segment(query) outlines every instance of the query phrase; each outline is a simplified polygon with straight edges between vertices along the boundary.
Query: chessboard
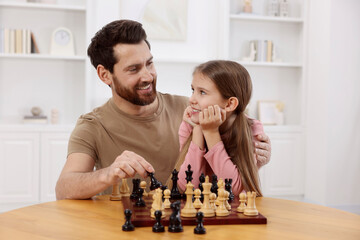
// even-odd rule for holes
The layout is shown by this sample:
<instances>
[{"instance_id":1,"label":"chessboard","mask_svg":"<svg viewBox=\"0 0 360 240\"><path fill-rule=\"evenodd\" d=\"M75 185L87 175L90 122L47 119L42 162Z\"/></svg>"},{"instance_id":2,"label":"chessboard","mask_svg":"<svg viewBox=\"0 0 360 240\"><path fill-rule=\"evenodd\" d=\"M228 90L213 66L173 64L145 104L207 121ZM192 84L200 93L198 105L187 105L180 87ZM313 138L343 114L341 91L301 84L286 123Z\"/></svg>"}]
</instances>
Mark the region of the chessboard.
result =
<instances>
[{"instance_id":1,"label":"chessboard","mask_svg":"<svg viewBox=\"0 0 360 240\"><path fill-rule=\"evenodd\" d=\"M267 224L267 218L260 213L256 216L246 216L242 213L238 213L236 210L239 204L238 198L235 197L234 201L229 202L231 206L230 216L222 217L217 216L213 217L208 217L204 218L204 225L214 225L237 224ZM132 200L128 197L122 197L122 202L124 210L129 208L132 212L131 223L136 227L147 227L152 226L156 223L155 219L150 217L150 211L153 199L150 197L143 197L146 204L146 207L141 207L135 206L135 200ZM195 217L181 217L182 225L196 225L197 223ZM162 223L165 227L169 225L169 218L172 212L170 208L165 210L166 217L162 218ZM181 209L184 207L186 200L182 198L181 203ZM169 200L173 202L177 200Z\"/></svg>"}]
</instances>

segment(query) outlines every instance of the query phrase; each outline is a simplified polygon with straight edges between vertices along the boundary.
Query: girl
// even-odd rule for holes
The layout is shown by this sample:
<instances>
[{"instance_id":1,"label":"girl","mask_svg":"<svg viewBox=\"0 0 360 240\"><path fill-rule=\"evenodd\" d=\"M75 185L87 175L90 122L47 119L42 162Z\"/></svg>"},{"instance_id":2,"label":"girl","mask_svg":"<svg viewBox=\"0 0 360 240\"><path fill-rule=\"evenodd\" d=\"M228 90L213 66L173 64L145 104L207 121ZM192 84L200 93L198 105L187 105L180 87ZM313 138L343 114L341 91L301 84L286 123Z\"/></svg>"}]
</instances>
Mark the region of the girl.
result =
<instances>
[{"instance_id":1,"label":"girl","mask_svg":"<svg viewBox=\"0 0 360 240\"><path fill-rule=\"evenodd\" d=\"M189 100L190 106L185 110L182 122L179 129L180 147L180 154L176 169L180 167L178 185L181 190L186 189L185 172L189 163L193 172L193 184L197 187L199 183L199 176L203 173L210 176L215 173L221 179L229 178L233 179L232 191L237 195L242 191L255 191L258 196L262 196L257 169L264 164L256 161L254 154L253 143L255 135L263 134L263 127L259 121L248 118L244 112L251 98L252 88L251 79L246 69L241 65L235 62L218 60L204 63L195 68L193 75L192 88L192 95Z\"/></svg>"}]
</instances>

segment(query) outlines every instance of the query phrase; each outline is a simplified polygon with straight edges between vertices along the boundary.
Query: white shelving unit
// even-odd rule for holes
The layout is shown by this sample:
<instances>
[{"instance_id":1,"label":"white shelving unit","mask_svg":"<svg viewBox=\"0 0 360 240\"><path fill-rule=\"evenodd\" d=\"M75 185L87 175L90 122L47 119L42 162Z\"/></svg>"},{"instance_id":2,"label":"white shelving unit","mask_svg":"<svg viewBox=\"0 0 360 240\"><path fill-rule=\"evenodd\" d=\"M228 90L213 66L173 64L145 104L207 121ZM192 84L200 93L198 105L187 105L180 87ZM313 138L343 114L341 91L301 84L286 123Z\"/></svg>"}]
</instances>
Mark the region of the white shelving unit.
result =
<instances>
[{"instance_id":1,"label":"white shelving unit","mask_svg":"<svg viewBox=\"0 0 360 240\"><path fill-rule=\"evenodd\" d=\"M56 181L66 160L67 144L69 136L79 115L84 113L86 108L86 71L88 63L86 59L87 37L87 0L58 0L56 4L24 3L0 0L0 27L15 29L30 29L33 33L39 49L40 54L8 54L0 53L0 162L3 167L0 171L0 212L40 202L55 200L54 194ZM50 54L51 33L58 27L65 27L71 30L74 36L75 50L75 56L59 56ZM30 115L30 109L34 106L40 106L50 122L50 115L51 109L55 108L59 110L59 124L22 124L23 115Z\"/></svg>"},{"instance_id":2,"label":"white shelving unit","mask_svg":"<svg viewBox=\"0 0 360 240\"><path fill-rule=\"evenodd\" d=\"M301 197L304 193L304 177L305 149L304 145L305 125L305 110L306 62L307 18L306 11L307 5L305 0L296 0L289 2L289 17L279 17L267 16L267 1L262 1L262 6L257 5L253 7L254 14L242 13L243 1L229 0L224 7L224 31L224 57L238 62L247 68L253 81L253 94L249 110L251 116L258 118L257 102L261 100L275 100L282 101L285 105L284 111L285 119L284 125L265 125L264 129L271 139L272 145L272 152L271 163L261 169L260 174L264 194L268 196L290 196ZM278 62L248 62L241 60L249 55L251 40L271 40L274 44Z\"/></svg>"}]
</instances>

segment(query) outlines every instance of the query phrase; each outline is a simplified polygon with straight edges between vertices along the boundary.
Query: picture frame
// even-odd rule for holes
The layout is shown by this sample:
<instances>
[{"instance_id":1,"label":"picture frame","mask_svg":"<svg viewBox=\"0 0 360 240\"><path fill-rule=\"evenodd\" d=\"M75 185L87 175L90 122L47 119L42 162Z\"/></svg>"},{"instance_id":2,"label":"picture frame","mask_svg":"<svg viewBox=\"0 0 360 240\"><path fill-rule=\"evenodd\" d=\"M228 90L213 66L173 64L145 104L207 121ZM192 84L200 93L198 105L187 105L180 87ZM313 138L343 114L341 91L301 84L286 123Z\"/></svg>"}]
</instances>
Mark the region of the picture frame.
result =
<instances>
[{"instance_id":1,"label":"picture frame","mask_svg":"<svg viewBox=\"0 0 360 240\"><path fill-rule=\"evenodd\" d=\"M283 112L282 112L284 104L280 101L276 100L260 100L262 101L258 101L258 116L263 125L279 125L283 124Z\"/></svg>"}]
</instances>

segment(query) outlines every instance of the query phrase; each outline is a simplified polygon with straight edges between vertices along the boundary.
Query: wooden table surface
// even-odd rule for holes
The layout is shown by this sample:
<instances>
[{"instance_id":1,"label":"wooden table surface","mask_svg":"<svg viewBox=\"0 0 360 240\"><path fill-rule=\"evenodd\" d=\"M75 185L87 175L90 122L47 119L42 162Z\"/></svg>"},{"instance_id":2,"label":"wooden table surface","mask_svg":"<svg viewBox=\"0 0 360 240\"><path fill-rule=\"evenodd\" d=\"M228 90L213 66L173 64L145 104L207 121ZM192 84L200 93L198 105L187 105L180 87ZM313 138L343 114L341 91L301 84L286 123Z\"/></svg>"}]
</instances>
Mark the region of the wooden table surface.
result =
<instances>
[{"instance_id":1,"label":"wooden table surface","mask_svg":"<svg viewBox=\"0 0 360 240\"><path fill-rule=\"evenodd\" d=\"M0 214L0 239L83 239L137 239L141 240L150 239L256 239L328 239L355 239L360 240L360 215L358 215L335 209L301 202L269 198L257 198L256 205L258 209L267 218L268 224L252 225L205 225L208 234L202 235L197 235L193 233L194 226L184 226L184 233L173 233L167 232L167 227L165 233L153 233L151 227L138 227L132 232L125 232L120 229L125 221L121 202L109 201L109 196L102 196L87 200L64 200L34 205Z\"/></svg>"}]
</instances>

